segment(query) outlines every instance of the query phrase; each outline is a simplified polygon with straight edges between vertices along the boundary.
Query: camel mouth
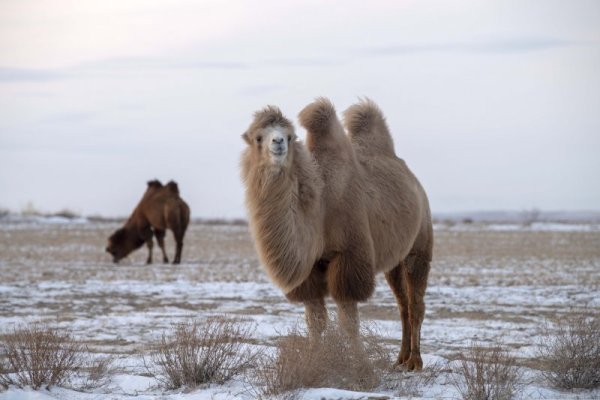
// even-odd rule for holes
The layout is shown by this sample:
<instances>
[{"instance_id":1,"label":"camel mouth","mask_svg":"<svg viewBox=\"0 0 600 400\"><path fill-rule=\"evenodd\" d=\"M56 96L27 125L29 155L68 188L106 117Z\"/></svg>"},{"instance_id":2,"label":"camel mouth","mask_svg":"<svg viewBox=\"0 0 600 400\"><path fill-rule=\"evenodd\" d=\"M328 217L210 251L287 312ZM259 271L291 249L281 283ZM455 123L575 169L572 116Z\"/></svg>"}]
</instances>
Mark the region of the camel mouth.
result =
<instances>
[{"instance_id":1,"label":"camel mouth","mask_svg":"<svg viewBox=\"0 0 600 400\"><path fill-rule=\"evenodd\" d=\"M286 155L287 153L286 149L282 147L280 147L276 149L271 149L270 152L273 156L278 157L282 157Z\"/></svg>"}]
</instances>

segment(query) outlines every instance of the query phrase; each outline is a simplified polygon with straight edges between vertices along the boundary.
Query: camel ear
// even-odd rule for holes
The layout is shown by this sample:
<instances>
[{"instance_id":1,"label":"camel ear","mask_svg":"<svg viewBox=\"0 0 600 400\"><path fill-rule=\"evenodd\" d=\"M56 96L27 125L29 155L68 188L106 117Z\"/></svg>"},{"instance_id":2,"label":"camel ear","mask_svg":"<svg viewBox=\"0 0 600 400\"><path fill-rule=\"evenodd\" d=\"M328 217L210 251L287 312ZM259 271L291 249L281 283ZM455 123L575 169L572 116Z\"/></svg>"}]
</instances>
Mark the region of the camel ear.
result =
<instances>
[{"instance_id":1,"label":"camel ear","mask_svg":"<svg viewBox=\"0 0 600 400\"><path fill-rule=\"evenodd\" d=\"M241 136L244 141L248 144L251 144L251 141L248 135L248 132L244 132Z\"/></svg>"}]
</instances>

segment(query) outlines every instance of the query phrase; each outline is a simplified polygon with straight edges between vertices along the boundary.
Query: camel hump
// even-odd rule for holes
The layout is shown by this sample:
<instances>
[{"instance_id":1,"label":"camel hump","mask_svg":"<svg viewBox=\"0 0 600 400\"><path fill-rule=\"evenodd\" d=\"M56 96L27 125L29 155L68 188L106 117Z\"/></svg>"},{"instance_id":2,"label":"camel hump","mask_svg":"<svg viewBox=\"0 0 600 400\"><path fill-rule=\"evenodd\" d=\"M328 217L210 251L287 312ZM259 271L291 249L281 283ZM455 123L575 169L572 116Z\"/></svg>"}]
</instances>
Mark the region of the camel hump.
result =
<instances>
[{"instance_id":1,"label":"camel hump","mask_svg":"<svg viewBox=\"0 0 600 400\"><path fill-rule=\"evenodd\" d=\"M264 129L270 126L281 126L287 128L292 128L292 124L290 120L286 118L278 107L273 105L269 105L254 113L254 119L248 131L253 131L257 129Z\"/></svg>"},{"instance_id":2,"label":"camel hump","mask_svg":"<svg viewBox=\"0 0 600 400\"><path fill-rule=\"evenodd\" d=\"M321 135L329 132L333 122L337 120L336 109L330 100L324 97L320 97L300 111L298 117L302 126L311 133Z\"/></svg>"},{"instance_id":3,"label":"camel hump","mask_svg":"<svg viewBox=\"0 0 600 400\"><path fill-rule=\"evenodd\" d=\"M168 182L166 186L170 192L174 193L179 195L179 191L178 184L174 181L172 180Z\"/></svg>"},{"instance_id":4,"label":"camel hump","mask_svg":"<svg viewBox=\"0 0 600 400\"><path fill-rule=\"evenodd\" d=\"M357 103L349 107L344 113L344 124L349 135L352 141L360 147L369 148L379 152L384 151L389 151L394 152L394 147L392 138L385 118L381 110L374 101L368 98L363 98Z\"/></svg>"},{"instance_id":5,"label":"camel hump","mask_svg":"<svg viewBox=\"0 0 600 400\"><path fill-rule=\"evenodd\" d=\"M158 179L154 179L147 182L148 188L159 188L163 187L163 185Z\"/></svg>"}]
</instances>

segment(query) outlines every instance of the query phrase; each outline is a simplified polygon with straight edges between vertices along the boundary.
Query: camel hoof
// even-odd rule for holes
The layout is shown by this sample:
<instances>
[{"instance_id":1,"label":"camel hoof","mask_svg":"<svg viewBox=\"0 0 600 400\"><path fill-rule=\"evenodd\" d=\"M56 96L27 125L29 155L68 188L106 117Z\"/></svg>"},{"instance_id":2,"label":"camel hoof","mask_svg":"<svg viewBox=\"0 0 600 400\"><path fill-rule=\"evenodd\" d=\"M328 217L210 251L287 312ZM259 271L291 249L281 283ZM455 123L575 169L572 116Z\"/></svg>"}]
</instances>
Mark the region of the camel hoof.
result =
<instances>
[{"instance_id":1,"label":"camel hoof","mask_svg":"<svg viewBox=\"0 0 600 400\"><path fill-rule=\"evenodd\" d=\"M163 263L164 263L168 264L169 263L169 259L165 257L164 259L163 257Z\"/></svg>"},{"instance_id":2,"label":"camel hoof","mask_svg":"<svg viewBox=\"0 0 600 400\"><path fill-rule=\"evenodd\" d=\"M411 371L421 371L423 366L423 364L422 360L420 356L411 356L404 364L406 370Z\"/></svg>"},{"instance_id":3,"label":"camel hoof","mask_svg":"<svg viewBox=\"0 0 600 400\"><path fill-rule=\"evenodd\" d=\"M400 354L397 359L393 366L394 369L401 369L406 365L404 364L408 361L410 354L410 353L400 353Z\"/></svg>"}]
</instances>

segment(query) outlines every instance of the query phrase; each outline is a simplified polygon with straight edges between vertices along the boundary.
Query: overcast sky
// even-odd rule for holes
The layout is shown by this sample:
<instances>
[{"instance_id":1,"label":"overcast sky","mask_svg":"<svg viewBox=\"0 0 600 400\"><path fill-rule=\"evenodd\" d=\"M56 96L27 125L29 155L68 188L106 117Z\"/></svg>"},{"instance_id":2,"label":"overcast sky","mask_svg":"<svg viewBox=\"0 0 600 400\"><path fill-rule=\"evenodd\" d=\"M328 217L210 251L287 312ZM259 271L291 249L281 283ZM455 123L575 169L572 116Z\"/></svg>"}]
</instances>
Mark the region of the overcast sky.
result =
<instances>
[{"instance_id":1,"label":"overcast sky","mask_svg":"<svg viewBox=\"0 0 600 400\"><path fill-rule=\"evenodd\" d=\"M0 0L0 207L18 211L30 203L44 212L67 208L85 215L127 216L142 195L147 179L176 180L195 217L245 217L238 162L245 143L239 138L249 124L254 111L268 104L277 105L293 120L300 138L306 134L297 124L297 112L317 96L329 96L340 113L361 96L369 96L382 107L393 134L397 154L404 158L425 186L434 212L507 209L600 210L600 1L317 1L51 0Z\"/></svg>"}]
</instances>

